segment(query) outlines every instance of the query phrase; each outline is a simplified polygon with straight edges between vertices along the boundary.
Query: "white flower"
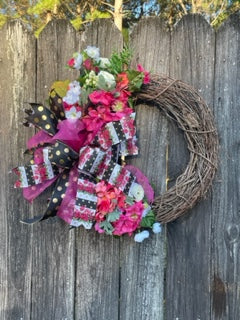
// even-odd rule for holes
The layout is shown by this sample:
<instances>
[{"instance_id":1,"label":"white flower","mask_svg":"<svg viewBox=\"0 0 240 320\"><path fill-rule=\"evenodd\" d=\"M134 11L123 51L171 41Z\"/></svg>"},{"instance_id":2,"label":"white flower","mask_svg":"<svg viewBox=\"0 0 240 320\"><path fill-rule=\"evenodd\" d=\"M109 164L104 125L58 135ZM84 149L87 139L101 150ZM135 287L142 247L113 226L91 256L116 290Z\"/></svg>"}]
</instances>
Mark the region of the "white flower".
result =
<instances>
[{"instance_id":1,"label":"white flower","mask_svg":"<svg viewBox=\"0 0 240 320\"><path fill-rule=\"evenodd\" d=\"M99 63L100 68L107 68L110 64L110 62L108 58L102 58L102 56L99 60L100 64Z\"/></svg>"},{"instance_id":2,"label":"white flower","mask_svg":"<svg viewBox=\"0 0 240 320\"><path fill-rule=\"evenodd\" d=\"M67 92L67 94L63 99L64 102L69 105L72 105L78 102L79 100L79 96L75 95L70 92Z\"/></svg>"},{"instance_id":3,"label":"white flower","mask_svg":"<svg viewBox=\"0 0 240 320\"><path fill-rule=\"evenodd\" d=\"M69 105L72 105L78 102L79 100L79 96L77 96L73 94L70 93L72 92L68 92L67 94L63 99L64 102Z\"/></svg>"},{"instance_id":4,"label":"white flower","mask_svg":"<svg viewBox=\"0 0 240 320\"><path fill-rule=\"evenodd\" d=\"M68 92L70 91L72 94L77 95L79 96L81 92L81 88L79 83L78 81L74 81L69 84L69 88Z\"/></svg>"},{"instance_id":5,"label":"white flower","mask_svg":"<svg viewBox=\"0 0 240 320\"><path fill-rule=\"evenodd\" d=\"M82 64L83 58L81 54L76 52L76 54L75 52L73 56L74 58L74 65L73 67L78 70L80 69Z\"/></svg>"},{"instance_id":6,"label":"white flower","mask_svg":"<svg viewBox=\"0 0 240 320\"><path fill-rule=\"evenodd\" d=\"M147 238L149 237L149 231L145 230L141 232L136 234L134 237L135 242L139 242L139 243L143 241Z\"/></svg>"},{"instance_id":7,"label":"white flower","mask_svg":"<svg viewBox=\"0 0 240 320\"><path fill-rule=\"evenodd\" d=\"M63 101L69 105L72 105L78 102L79 101L79 97L81 93L81 89L80 85L78 81L74 81L69 84L69 89L65 97L63 97Z\"/></svg>"},{"instance_id":8,"label":"white flower","mask_svg":"<svg viewBox=\"0 0 240 320\"><path fill-rule=\"evenodd\" d=\"M89 78L97 80L95 79L97 79L97 75L96 74L92 69L89 73Z\"/></svg>"},{"instance_id":9,"label":"white flower","mask_svg":"<svg viewBox=\"0 0 240 320\"><path fill-rule=\"evenodd\" d=\"M106 71L100 71L98 75L98 81L97 85L100 89L104 89L105 86L108 89L112 89L116 86L116 82L114 76L110 73Z\"/></svg>"},{"instance_id":10,"label":"white flower","mask_svg":"<svg viewBox=\"0 0 240 320\"><path fill-rule=\"evenodd\" d=\"M158 233L160 233L162 229L161 224L158 222L157 222L153 224L152 229L155 234Z\"/></svg>"},{"instance_id":11,"label":"white flower","mask_svg":"<svg viewBox=\"0 0 240 320\"><path fill-rule=\"evenodd\" d=\"M71 107L70 110L65 110L65 115L67 119L79 119L81 116L81 111L77 111L76 107Z\"/></svg>"},{"instance_id":12,"label":"white flower","mask_svg":"<svg viewBox=\"0 0 240 320\"><path fill-rule=\"evenodd\" d=\"M141 201L143 199L144 195L144 191L143 187L139 184L137 183L133 183L129 191L129 196L134 198L137 201Z\"/></svg>"},{"instance_id":13,"label":"white flower","mask_svg":"<svg viewBox=\"0 0 240 320\"><path fill-rule=\"evenodd\" d=\"M94 46L87 46L87 47L84 51L86 52L89 57L97 61L99 60L100 54L99 48L98 48Z\"/></svg>"},{"instance_id":14,"label":"white flower","mask_svg":"<svg viewBox=\"0 0 240 320\"><path fill-rule=\"evenodd\" d=\"M89 86L93 87L94 89L96 86L96 82L97 84L98 77L94 71L92 71L94 70L90 71L88 75L86 77L85 84L83 85L84 87Z\"/></svg>"}]
</instances>

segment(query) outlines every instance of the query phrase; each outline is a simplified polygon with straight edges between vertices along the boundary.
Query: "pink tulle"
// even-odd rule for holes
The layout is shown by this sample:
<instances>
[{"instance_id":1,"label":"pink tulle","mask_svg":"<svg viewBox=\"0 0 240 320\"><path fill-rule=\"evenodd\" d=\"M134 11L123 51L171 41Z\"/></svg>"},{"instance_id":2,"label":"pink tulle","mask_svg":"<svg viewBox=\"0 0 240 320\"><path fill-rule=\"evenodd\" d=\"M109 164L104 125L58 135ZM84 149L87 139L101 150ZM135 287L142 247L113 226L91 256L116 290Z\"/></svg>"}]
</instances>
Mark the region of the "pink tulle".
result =
<instances>
[{"instance_id":1,"label":"pink tulle","mask_svg":"<svg viewBox=\"0 0 240 320\"><path fill-rule=\"evenodd\" d=\"M84 124L81 120L77 119L67 119L62 121L58 124L58 130L59 130L54 137L54 139L57 139L62 141L77 152L79 151L79 150L83 145L87 137L87 132L81 133L85 128Z\"/></svg>"},{"instance_id":2,"label":"pink tulle","mask_svg":"<svg viewBox=\"0 0 240 320\"><path fill-rule=\"evenodd\" d=\"M39 148L35 150L34 153L34 164L42 164L44 159L43 158L43 148Z\"/></svg>"},{"instance_id":3,"label":"pink tulle","mask_svg":"<svg viewBox=\"0 0 240 320\"><path fill-rule=\"evenodd\" d=\"M40 143L54 143L54 139L48 134L45 131L41 130L27 141L27 146L29 149L37 147Z\"/></svg>"},{"instance_id":4,"label":"pink tulle","mask_svg":"<svg viewBox=\"0 0 240 320\"><path fill-rule=\"evenodd\" d=\"M135 175L138 183L143 187L145 195L146 195L148 202L153 202L154 198L154 191L151 186L148 179L139 169L134 166L130 165L126 165L125 168L125 169L129 171L134 175Z\"/></svg>"},{"instance_id":5,"label":"pink tulle","mask_svg":"<svg viewBox=\"0 0 240 320\"><path fill-rule=\"evenodd\" d=\"M24 198L30 202L31 202L37 197L47 188L59 177L57 176L55 176L55 177L40 184L33 186L28 187L23 189L23 194Z\"/></svg>"},{"instance_id":6,"label":"pink tulle","mask_svg":"<svg viewBox=\"0 0 240 320\"><path fill-rule=\"evenodd\" d=\"M78 171L76 166L74 166L70 171L69 185L68 186L65 195L64 199L63 199L59 209L58 208L57 216L58 216L69 224L71 223L74 213L74 208L76 199L77 189L77 183Z\"/></svg>"}]
</instances>

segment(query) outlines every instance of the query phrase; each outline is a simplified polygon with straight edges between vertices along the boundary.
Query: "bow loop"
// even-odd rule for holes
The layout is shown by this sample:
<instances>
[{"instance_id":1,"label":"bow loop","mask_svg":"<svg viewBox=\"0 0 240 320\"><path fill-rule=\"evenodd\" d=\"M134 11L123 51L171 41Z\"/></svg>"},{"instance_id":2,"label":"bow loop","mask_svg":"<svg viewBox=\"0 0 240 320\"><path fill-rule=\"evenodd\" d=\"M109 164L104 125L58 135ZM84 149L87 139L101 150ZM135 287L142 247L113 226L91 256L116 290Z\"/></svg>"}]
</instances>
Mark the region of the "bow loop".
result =
<instances>
[{"instance_id":1,"label":"bow loop","mask_svg":"<svg viewBox=\"0 0 240 320\"><path fill-rule=\"evenodd\" d=\"M24 111L29 115L25 118L27 122L24 124L27 125L30 123L39 128L43 130L52 136L56 134L57 130L58 119L56 117L54 113L47 108L40 104L32 103L30 103L32 109Z\"/></svg>"},{"instance_id":2,"label":"bow loop","mask_svg":"<svg viewBox=\"0 0 240 320\"><path fill-rule=\"evenodd\" d=\"M49 147L48 148L48 158L52 164L54 164L61 168L63 168L70 169L73 165L74 162L78 160L78 153L76 152L71 148L67 145L60 141L58 141L53 145Z\"/></svg>"},{"instance_id":3,"label":"bow loop","mask_svg":"<svg viewBox=\"0 0 240 320\"><path fill-rule=\"evenodd\" d=\"M62 98L58 95L55 89L52 89L49 94L49 101L50 109L55 115L57 119L63 120L65 119L65 115L64 111Z\"/></svg>"}]
</instances>

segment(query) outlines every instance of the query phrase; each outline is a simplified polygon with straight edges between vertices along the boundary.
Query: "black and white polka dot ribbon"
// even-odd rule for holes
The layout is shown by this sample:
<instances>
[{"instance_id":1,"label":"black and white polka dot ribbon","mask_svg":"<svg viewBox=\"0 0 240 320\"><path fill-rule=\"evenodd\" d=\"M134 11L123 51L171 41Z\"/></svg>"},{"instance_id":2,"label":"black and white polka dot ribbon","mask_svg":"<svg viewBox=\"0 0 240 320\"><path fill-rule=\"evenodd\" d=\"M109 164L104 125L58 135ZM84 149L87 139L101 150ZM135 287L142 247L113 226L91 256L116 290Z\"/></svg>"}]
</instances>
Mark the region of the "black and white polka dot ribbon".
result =
<instances>
[{"instance_id":1,"label":"black and white polka dot ribbon","mask_svg":"<svg viewBox=\"0 0 240 320\"><path fill-rule=\"evenodd\" d=\"M79 154L64 143L60 141L56 141L56 143L42 147L37 145L36 149L42 150L43 160L40 164L36 163L33 155L29 165L16 167L13 171L20 177L14 186L24 188L38 185L57 177L57 181L46 211L43 215L23 221L26 223L32 223L43 220L56 215L67 190L70 170L74 166L78 165L78 186L76 194L74 211L81 210L81 212L87 211L90 216L94 217L97 205L97 197L94 187L97 181L104 181L118 188L127 195L130 193L131 187L135 182L135 178L131 173L118 163L119 154L137 154L137 147L132 148L132 142L135 138L134 113L130 116L124 117L121 120L107 123L99 132L91 144L80 149ZM62 105L59 97L55 94L52 98L51 103L51 110L39 104L31 104L32 110L27 110L26 126L31 124L44 131L49 135L54 137L57 132L58 119L63 120ZM86 183L90 184L93 187L84 190ZM127 150L127 145L131 145L131 150Z\"/></svg>"}]
</instances>

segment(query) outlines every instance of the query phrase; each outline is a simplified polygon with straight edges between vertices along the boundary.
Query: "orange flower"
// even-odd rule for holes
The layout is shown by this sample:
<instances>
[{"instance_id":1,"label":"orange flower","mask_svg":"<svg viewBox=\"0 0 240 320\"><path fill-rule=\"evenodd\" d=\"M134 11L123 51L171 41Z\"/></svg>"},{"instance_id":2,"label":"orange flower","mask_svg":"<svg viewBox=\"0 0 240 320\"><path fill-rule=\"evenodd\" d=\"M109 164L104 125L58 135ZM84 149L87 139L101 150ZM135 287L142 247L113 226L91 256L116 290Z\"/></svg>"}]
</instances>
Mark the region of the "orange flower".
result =
<instances>
[{"instance_id":1,"label":"orange flower","mask_svg":"<svg viewBox=\"0 0 240 320\"><path fill-rule=\"evenodd\" d=\"M122 89L126 88L128 86L129 82L129 80L126 73L125 72L121 72L123 73L118 74L117 79L117 88L121 90Z\"/></svg>"}]
</instances>

